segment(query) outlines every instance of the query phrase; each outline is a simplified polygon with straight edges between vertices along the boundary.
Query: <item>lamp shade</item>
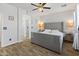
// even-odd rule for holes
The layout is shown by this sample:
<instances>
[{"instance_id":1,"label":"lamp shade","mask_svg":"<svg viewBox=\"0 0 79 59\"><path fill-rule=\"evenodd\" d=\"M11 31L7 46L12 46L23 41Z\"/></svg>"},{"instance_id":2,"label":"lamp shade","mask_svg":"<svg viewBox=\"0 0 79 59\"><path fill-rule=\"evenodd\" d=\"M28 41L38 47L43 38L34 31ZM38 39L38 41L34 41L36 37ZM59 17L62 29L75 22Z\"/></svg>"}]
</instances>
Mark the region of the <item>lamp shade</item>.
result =
<instances>
[{"instance_id":1,"label":"lamp shade","mask_svg":"<svg viewBox=\"0 0 79 59\"><path fill-rule=\"evenodd\" d=\"M44 23L41 19L40 22L39 20L37 25L39 30L44 30Z\"/></svg>"},{"instance_id":2,"label":"lamp shade","mask_svg":"<svg viewBox=\"0 0 79 59\"><path fill-rule=\"evenodd\" d=\"M74 26L74 22L71 18L70 20L67 20L67 27L71 27L70 28Z\"/></svg>"}]
</instances>

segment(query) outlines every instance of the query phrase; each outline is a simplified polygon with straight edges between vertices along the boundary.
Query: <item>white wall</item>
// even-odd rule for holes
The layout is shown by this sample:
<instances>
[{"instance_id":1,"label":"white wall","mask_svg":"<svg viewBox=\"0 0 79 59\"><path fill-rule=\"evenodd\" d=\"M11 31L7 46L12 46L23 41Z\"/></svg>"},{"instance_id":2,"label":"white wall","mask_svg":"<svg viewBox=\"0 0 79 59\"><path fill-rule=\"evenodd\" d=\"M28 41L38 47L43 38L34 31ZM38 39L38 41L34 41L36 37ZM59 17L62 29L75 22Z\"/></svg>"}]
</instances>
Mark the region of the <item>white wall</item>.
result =
<instances>
[{"instance_id":1,"label":"white wall","mask_svg":"<svg viewBox=\"0 0 79 59\"><path fill-rule=\"evenodd\" d=\"M7 30L2 30L2 36L1 43L2 47L12 44L17 42L17 8L9 5L7 4L0 4L0 14L2 15L2 19L1 19L3 23L2 26L3 27L7 27ZM13 21L9 20L8 21L8 16L14 16L14 20ZM11 37L11 41L9 40Z\"/></svg>"},{"instance_id":2,"label":"white wall","mask_svg":"<svg viewBox=\"0 0 79 59\"><path fill-rule=\"evenodd\" d=\"M0 4L0 14L2 22L2 26L0 21L0 27L1 27L7 27L7 30L4 30L2 29L2 35L0 31L0 33L2 36L1 43L2 47L3 47L13 44L17 42L20 42L24 40L25 38L26 40L26 28L25 30L26 26L27 25L30 27L30 26L31 22L29 21L28 22L28 24L24 24L23 23L24 20L31 20L30 16L28 15L27 14L26 10L12 6L13 5L4 4ZM14 16L14 20L10 21L12 20L8 20L8 16ZM30 30L31 32L31 28L29 28L29 29L28 33L31 33ZM31 34L28 34L28 35L30 39L31 35ZM10 39L11 37L11 41ZM26 22L25 21L25 23L26 23ZM0 28L0 29L1 29L1 28Z\"/></svg>"},{"instance_id":3,"label":"white wall","mask_svg":"<svg viewBox=\"0 0 79 59\"><path fill-rule=\"evenodd\" d=\"M73 21L74 17L74 12L72 11L68 11L64 12L60 12L55 14L52 14L45 16L40 17L46 22L64 22L64 32L68 32L67 24L67 20L72 19Z\"/></svg>"},{"instance_id":4,"label":"white wall","mask_svg":"<svg viewBox=\"0 0 79 59\"><path fill-rule=\"evenodd\" d=\"M67 11L63 12L60 12L47 15L41 16L36 16L36 18L34 17L32 17L32 20L35 20L33 21L34 27L33 25L34 29L36 29L36 26L35 28L37 21L42 19L43 21L47 23L48 22L64 22L64 31L67 32L68 32L68 30L66 24L66 23L68 19L72 19L73 20L74 19L74 15L73 11ZM35 31L35 30L34 30L34 31Z\"/></svg>"},{"instance_id":5,"label":"white wall","mask_svg":"<svg viewBox=\"0 0 79 59\"><path fill-rule=\"evenodd\" d=\"M39 19L40 21L40 16L36 15L33 16L32 14L31 19L31 31L35 31L34 32L38 31L37 27L37 23Z\"/></svg>"}]
</instances>

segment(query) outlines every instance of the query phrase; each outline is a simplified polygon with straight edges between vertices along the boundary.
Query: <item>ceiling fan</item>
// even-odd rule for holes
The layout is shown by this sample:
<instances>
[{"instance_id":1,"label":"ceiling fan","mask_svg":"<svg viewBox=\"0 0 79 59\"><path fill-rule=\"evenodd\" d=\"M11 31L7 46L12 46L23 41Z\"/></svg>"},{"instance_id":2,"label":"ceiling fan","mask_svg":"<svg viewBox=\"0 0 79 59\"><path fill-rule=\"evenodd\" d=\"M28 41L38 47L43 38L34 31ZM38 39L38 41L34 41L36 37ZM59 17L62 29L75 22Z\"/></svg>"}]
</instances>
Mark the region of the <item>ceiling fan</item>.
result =
<instances>
[{"instance_id":1,"label":"ceiling fan","mask_svg":"<svg viewBox=\"0 0 79 59\"><path fill-rule=\"evenodd\" d=\"M38 3L37 5L32 3L30 4L34 6L36 7L38 7L32 10L33 11L38 10L42 12L43 12L44 9L52 9L49 7L43 7L47 4L45 3Z\"/></svg>"}]
</instances>

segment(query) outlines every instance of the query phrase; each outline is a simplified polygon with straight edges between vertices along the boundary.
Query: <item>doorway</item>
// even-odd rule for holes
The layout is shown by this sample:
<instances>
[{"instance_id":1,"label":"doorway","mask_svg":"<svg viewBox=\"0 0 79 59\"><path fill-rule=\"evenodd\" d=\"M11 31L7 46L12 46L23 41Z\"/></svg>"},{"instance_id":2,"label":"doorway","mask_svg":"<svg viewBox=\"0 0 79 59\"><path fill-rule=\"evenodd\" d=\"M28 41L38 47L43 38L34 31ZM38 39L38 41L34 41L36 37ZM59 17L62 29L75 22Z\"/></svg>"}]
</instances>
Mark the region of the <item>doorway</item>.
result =
<instances>
[{"instance_id":1,"label":"doorway","mask_svg":"<svg viewBox=\"0 0 79 59\"><path fill-rule=\"evenodd\" d=\"M23 27L24 31L24 36L26 39L30 39L31 37L31 17L27 15L24 15L23 18L23 23L24 29Z\"/></svg>"}]
</instances>

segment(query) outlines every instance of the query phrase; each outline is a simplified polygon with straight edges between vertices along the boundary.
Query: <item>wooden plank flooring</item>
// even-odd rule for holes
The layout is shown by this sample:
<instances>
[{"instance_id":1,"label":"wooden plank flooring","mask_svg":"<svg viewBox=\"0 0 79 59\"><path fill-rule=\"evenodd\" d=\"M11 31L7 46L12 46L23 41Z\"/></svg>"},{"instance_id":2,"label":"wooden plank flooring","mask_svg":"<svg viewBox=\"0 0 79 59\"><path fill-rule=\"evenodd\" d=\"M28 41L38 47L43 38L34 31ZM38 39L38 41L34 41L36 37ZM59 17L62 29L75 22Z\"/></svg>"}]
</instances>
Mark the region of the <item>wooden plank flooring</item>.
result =
<instances>
[{"instance_id":1,"label":"wooden plank flooring","mask_svg":"<svg viewBox=\"0 0 79 59\"><path fill-rule=\"evenodd\" d=\"M73 55L77 56L78 55L79 57L79 52L74 50L72 47L72 43L66 43L68 42L64 43L64 49L62 54L59 54L55 52L49 50L39 46L31 43L30 40L29 41L25 41L20 43L18 43L8 46L4 48L0 48L0 56L60 56L58 55L65 56L75 56Z\"/></svg>"}]
</instances>

